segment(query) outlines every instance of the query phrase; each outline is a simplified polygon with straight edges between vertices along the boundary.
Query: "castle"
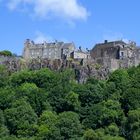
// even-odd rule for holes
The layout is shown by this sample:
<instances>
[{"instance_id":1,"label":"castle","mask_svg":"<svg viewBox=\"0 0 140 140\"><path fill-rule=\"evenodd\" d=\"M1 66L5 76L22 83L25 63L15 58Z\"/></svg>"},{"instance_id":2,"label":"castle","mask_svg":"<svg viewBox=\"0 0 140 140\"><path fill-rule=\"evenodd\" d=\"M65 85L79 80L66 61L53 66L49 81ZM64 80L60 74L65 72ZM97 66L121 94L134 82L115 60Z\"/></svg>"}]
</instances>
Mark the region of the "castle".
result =
<instances>
[{"instance_id":1,"label":"castle","mask_svg":"<svg viewBox=\"0 0 140 140\"><path fill-rule=\"evenodd\" d=\"M98 79L107 79L109 74L113 71L120 68L128 68L134 66L138 66L140 63L140 47L137 46L135 42L131 41L127 43L121 40L109 42L106 39L104 43L102 43L96 44L91 50L83 51L80 46L78 50L77 50L73 42L69 43L59 42L57 41L49 43L46 42L38 44L35 43L31 40L27 39L25 42L24 46L23 55L22 57L18 56L7 56L0 54L0 65L4 65L6 66L9 73L11 73L25 69L36 70L43 68L48 68L52 70L59 71L63 70L67 68L71 68L74 70L75 74L75 79L80 83L84 83L90 77L94 77Z\"/></svg>"},{"instance_id":2,"label":"castle","mask_svg":"<svg viewBox=\"0 0 140 140\"><path fill-rule=\"evenodd\" d=\"M41 44L35 44L34 41L29 40L31 39L27 39L24 44L24 48L23 55L24 59L29 60L29 59L42 58L46 58L51 60L60 59L60 60L62 59L66 59L68 60L72 58L75 59L84 59L89 57L89 53L87 52L82 51L81 49L77 50L75 50L75 46L73 42L71 43L67 43L55 41L56 42L49 43L45 42Z\"/></svg>"},{"instance_id":3,"label":"castle","mask_svg":"<svg viewBox=\"0 0 140 140\"><path fill-rule=\"evenodd\" d=\"M90 52L91 52L91 58L94 59L94 62L104 66L104 67L108 67L111 70L115 70L119 68L128 68L134 66L136 66L140 64L140 48L136 46L136 43L132 41L129 41L129 43L125 43L125 42L121 40L118 41L108 42L106 39L104 43L96 44Z\"/></svg>"},{"instance_id":4,"label":"castle","mask_svg":"<svg viewBox=\"0 0 140 140\"><path fill-rule=\"evenodd\" d=\"M126 68L139 65L140 63L140 48L136 46L136 43L132 41L130 41L127 43L121 40L109 42L106 39L104 43L101 43L97 44L89 51L82 51L81 47L79 47L79 50L76 50L73 42L71 43L67 43L55 41L56 42L49 43L45 42L41 44L36 44L32 41L28 39L27 39L24 45L23 57L25 60L41 58L41 59L58 60L82 60L86 62L86 63L83 64L87 65L97 64L100 66L104 66L102 67L107 68L111 71L115 70L119 68Z\"/></svg>"}]
</instances>

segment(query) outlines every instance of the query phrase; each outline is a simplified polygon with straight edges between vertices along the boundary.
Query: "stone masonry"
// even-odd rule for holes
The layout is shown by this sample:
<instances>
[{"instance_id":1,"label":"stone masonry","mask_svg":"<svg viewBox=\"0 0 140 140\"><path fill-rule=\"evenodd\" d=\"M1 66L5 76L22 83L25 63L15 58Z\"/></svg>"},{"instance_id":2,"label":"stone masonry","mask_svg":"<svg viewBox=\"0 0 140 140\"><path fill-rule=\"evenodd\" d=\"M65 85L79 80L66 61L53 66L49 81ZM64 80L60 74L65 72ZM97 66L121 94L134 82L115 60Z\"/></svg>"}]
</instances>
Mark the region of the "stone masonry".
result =
<instances>
[{"instance_id":1,"label":"stone masonry","mask_svg":"<svg viewBox=\"0 0 140 140\"><path fill-rule=\"evenodd\" d=\"M91 57L94 61L94 63L96 63L102 66L107 67L112 71L117 69L120 68L128 68L134 66L136 66L140 64L140 48L136 46L136 43L132 41L129 41L129 43L125 43L125 42L121 40L118 41L108 42L106 39L104 43L96 44L90 52L91 56Z\"/></svg>"}]
</instances>

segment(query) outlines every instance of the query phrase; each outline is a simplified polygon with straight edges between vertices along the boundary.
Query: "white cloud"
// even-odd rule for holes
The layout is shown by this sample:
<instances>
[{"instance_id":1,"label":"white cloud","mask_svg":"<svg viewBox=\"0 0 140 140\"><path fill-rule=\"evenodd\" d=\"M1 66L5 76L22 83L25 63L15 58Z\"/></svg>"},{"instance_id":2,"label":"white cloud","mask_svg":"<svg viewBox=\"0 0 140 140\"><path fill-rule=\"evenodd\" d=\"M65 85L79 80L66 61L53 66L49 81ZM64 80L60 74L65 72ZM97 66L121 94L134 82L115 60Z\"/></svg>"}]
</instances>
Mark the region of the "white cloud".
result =
<instances>
[{"instance_id":1,"label":"white cloud","mask_svg":"<svg viewBox=\"0 0 140 140\"><path fill-rule=\"evenodd\" d=\"M16 10L19 6L23 5L21 6L24 6L28 4L30 4L34 1L30 0L9 0L7 4L7 7L11 10ZM21 8L20 6L19 10ZM22 8L23 8L24 7L22 7Z\"/></svg>"},{"instance_id":2,"label":"white cloud","mask_svg":"<svg viewBox=\"0 0 140 140\"><path fill-rule=\"evenodd\" d=\"M123 34L121 32L117 32L110 30L104 30L103 36L103 40L113 41L120 40L125 41L123 42L128 43L131 41L129 39L125 38Z\"/></svg>"},{"instance_id":3,"label":"white cloud","mask_svg":"<svg viewBox=\"0 0 140 140\"><path fill-rule=\"evenodd\" d=\"M103 39L106 40L111 41L118 40L122 40L123 38L123 34L120 32L115 32L110 30L106 30L103 34Z\"/></svg>"},{"instance_id":4,"label":"white cloud","mask_svg":"<svg viewBox=\"0 0 140 140\"><path fill-rule=\"evenodd\" d=\"M121 39L126 43L130 43L130 40L126 38Z\"/></svg>"},{"instance_id":5,"label":"white cloud","mask_svg":"<svg viewBox=\"0 0 140 140\"><path fill-rule=\"evenodd\" d=\"M86 20L89 14L86 8L79 3L78 0L8 0L8 4L7 5L9 9L14 10L22 8L28 7L30 10L31 13L32 11L34 15L43 18L50 18L50 15L52 18L52 16L64 18L69 20L73 20L78 19Z\"/></svg>"},{"instance_id":6,"label":"white cloud","mask_svg":"<svg viewBox=\"0 0 140 140\"><path fill-rule=\"evenodd\" d=\"M38 30L35 34L34 41L36 43L43 43L44 41L49 42L50 42L54 41L53 37L46 35L39 31Z\"/></svg>"}]
</instances>

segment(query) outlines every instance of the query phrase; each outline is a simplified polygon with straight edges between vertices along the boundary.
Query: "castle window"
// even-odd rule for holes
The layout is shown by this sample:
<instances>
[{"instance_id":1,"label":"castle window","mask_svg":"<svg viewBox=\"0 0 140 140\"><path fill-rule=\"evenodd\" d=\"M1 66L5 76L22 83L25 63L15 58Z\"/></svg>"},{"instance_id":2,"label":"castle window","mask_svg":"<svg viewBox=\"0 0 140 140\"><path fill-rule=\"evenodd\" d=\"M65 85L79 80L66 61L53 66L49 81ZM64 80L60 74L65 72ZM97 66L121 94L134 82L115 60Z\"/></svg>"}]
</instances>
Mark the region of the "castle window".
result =
<instances>
[{"instance_id":1,"label":"castle window","mask_svg":"<svg viewBox=\"0 0 140 140\"><path fill-rule=\"evenodd\" d=\"M124 57L124 52L120 52L120 58L123 59Z\"/></svg>"},{"instance_id":2,"label":"castle window","mask_svg":"<svg viewBox=\"0 0 140 140\"><path fill-rule=\"evenodd\" d=\"M123 57L124 56L124 52L121 52L121 56Z\"/></svg>"}]
</instances>

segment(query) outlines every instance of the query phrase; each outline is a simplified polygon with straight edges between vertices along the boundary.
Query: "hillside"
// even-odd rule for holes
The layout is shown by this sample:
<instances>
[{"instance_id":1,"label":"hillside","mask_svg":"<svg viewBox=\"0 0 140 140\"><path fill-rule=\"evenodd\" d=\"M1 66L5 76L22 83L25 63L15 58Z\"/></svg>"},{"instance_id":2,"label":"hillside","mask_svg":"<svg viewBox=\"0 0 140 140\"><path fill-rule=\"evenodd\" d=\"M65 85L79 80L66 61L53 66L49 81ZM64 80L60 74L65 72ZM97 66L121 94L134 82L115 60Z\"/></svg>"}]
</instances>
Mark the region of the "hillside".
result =
<instances>
[{"instance_id":1,"label":"hillside","mask_svg":"<svg viewBox=\"0 0 140 140\"><path fill-rule=\"evenodd\" d=\"M82 84L78 84L75 80L75 76L73 70L69 69L59 72L55 72L48 69L34 70L24 70L10 74L8 73L6 68L0 65L0 140L5 140L74 140L136 140L140 139L140 99L140 67L134 67L126 70L120 69L112 73L107 80L97 80L93 78L88 79L86 83Z\"/></svg>"}]
</instances>

